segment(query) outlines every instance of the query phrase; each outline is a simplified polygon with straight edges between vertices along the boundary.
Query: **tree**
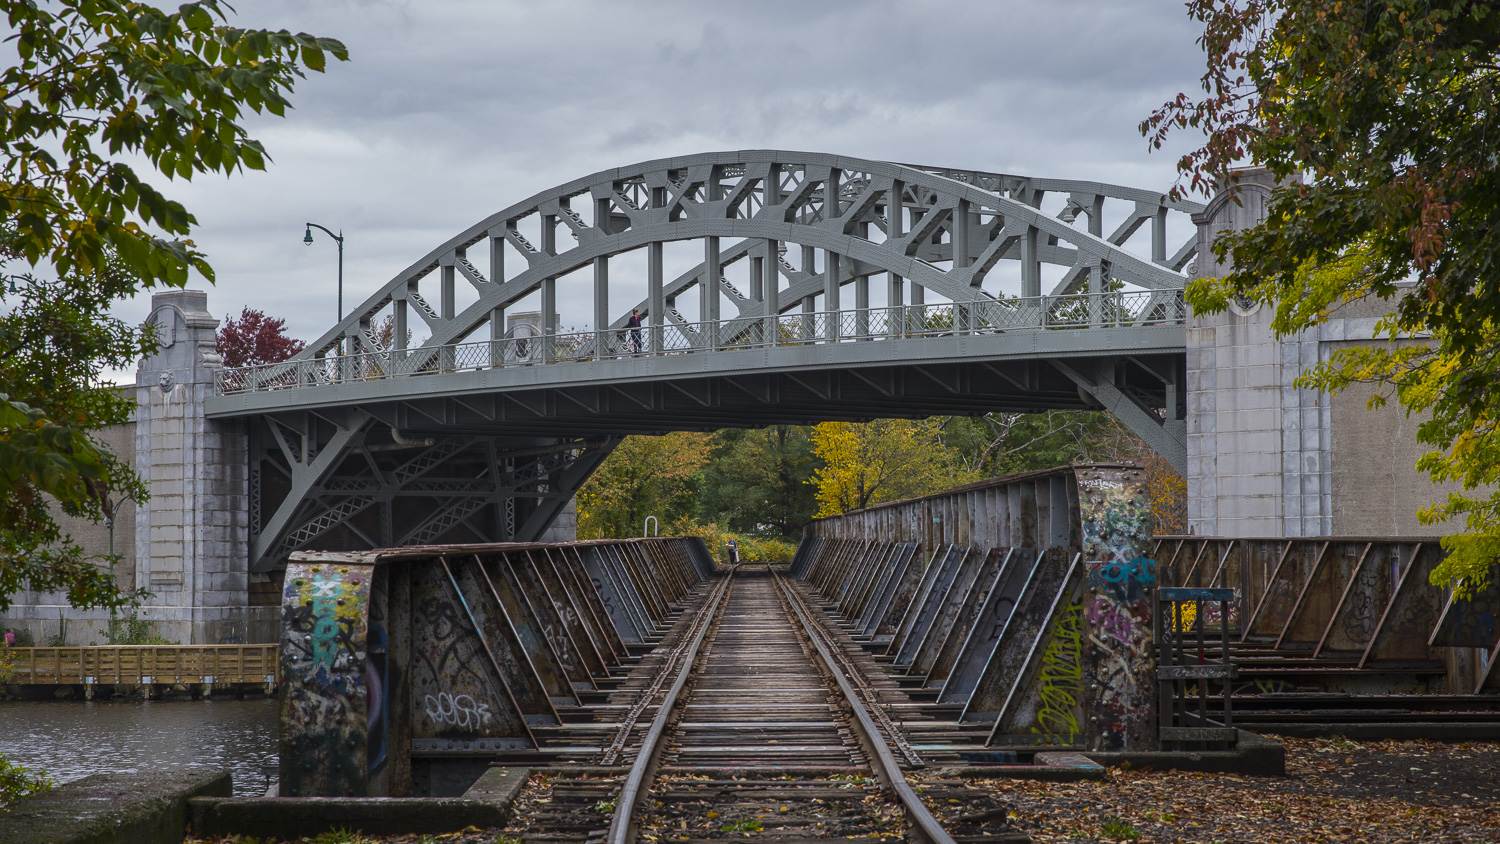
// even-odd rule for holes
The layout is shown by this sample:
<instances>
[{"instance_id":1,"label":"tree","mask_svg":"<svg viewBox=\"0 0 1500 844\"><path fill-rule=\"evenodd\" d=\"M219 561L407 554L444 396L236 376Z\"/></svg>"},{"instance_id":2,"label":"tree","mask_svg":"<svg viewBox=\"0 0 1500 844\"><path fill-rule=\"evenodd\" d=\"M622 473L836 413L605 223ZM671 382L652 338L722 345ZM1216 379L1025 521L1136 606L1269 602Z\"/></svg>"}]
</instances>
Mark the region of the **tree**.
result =
<instances>
[{"instance_id":1,"label":"tree","mask_svg":"<svg viewBox=\"0 0 1500 844\"><path fill-rule=\"evenodd\" d=\"M979 417L953 417L942 420L941 439L945 446L954 450L967 468L978 477L991 477L1060 466L1075 462L1132 459L1138 439L1126 446L1121 440L1122 433L1128 434L1110 414L1100 412L1052 410L1033 414L1009 413L989 413Z\"/></svg>"},{"instance_id":2,"label":"tree","mask_svg":"<svg viewBox=\"0 0 1500 844\"><path fill-rule=\"evenodd\" d=\"M5 302L13 308L0 317L0 381L11 391L0 405L0 611L9 607L11 595L22 589L65 590L70 602L79 606L118 606L135 596L118 594L110 571L64 535L48 505L50 499L61 512L77 517L110 518L122 497L144 502L148 492L129 466L91 440L89 430L129 422L135 407L134 399L102 381L105 367L127 367L156 348L150 334L105 315L109 304L135 283L118 265L111 265L85 283L27 278Z\"/></svg>"},{"instance_id":3,"label":"tree","mask_svg":"<svg viewBox=\"0 0 1500 844\"><path fill-rule=\"evenodd\" d=\"M767 537L791 538L798 535L802 526L812 519L817 507L812 479L819 462L813 453L810 427L776 425L757 430L725 429L714 433L709 459L700 475L699 520L705 524L720 522L732 531Z\"/></svg>"},{"instance_id":4,"label":"tree","mask_svg":"<svg viewBox=\"0 0 1500 844\"><path fill-rule=\"evenodd\" d=\"M305 68L321 72L328 54L345 61L348 53L339 42L307 35L229 27L217 0L189 3L170 13L128 0L56 0L47 4L2 0L17 58L0 71L0 261L34 268L19 287L20 305L0 321L0 346L8 352L0 369L0 609L18 588L63 589L77 606L120 606L131 599L118 593L109 575L61 532L46 505L50 497L66 513L95 520L110 517L119 496L145 497L141 481L93 440L88 431L128 419L130 403L100 378L105 366L122 366L155 348L151 335L106 317L110 303L156 285L183 286L191 269L213 281L213 268L188 238L197 220L141 177L136 170L141 159L168 179L265 167L265 150L237 122L246 111L284 115L292 85Z\"/></svg>"},{"instance_id":5,"label":"tree","mask_svg":"<svg viewBox=\"0 0 1500 844\"><path fill-rule=\"evenodd\" d=\"M888 501L924 495L973 480L977 476L942 445L941 434L942 420L879 419L862 424L839 422L822 423L813 429L814 452L825 464L815 472L819 516L838 514Z\"/></svg>"},{"instance_id":6,"label":"tree","mask_svg":"<svg viewBox=\"0 0 1500 844\"><path fill-rule=\"evenodd\" d=\"M261 311L244 306L239 319L228 317L217 332L215 348L225 367L237 367L282 362L307 348L304 341L286 336L284 319L269 317Z\"/></svg>"},{"instance_id":7,"label":"tree","mask_svg":"<svg viewBox=\"0 0 1500 844\"><path fill-rule=\"evenodd\" d=\"M1233 182L1232 166L1245 159L1266 167L1280 180L1263 222L1216 244L1218 256L1232 258L1233 271L1223 279L1201 279L1190 286L1187 299L1198 312L1220 312L1236 294L1274 305L1273 329L1285 336L1317 325L1342 303L1374 296L1392 307L1376 328L1381 343L1336 351L1330 360L1304 374L1298 384L1336 392L1357 383L1378 384L1372 406L1394 397L1408 413L1423 414L1418 439L1436 448L1416 464L1436 481L1459 481L1464 491L1418 513L1424 524L1464 516L1465 532L1443 539L1450 556L1433 574L1433 583L1469 592L1487 584L1500 552L1500 291L1500 159L1495 155L1500 123L1500 6L1486 0L1377 0L1329 3L1318 0L1191 0L1189 13L1204 24L1208 65L1201 100L1180 95L1150 116L1140 127L1156 148L1169 133L1190 127L1205 131L1208 140L1178 162L1183 179L1199 191Z\"/></svg>"},{"instance_id":8,"label":"tree","mask_svg":"<svg viewBox=\"0 0 1500 844\"><path fill-rule=\"evenodd\" d=\"M582 538L619 538L637 536L647 516L656 516L659 524L669 524L695 515L696 476L708 458L711 435L697 432L674 432L659 436L631 436L624 439L578 491L578 535Z\"/></svg>"}]
</instances>

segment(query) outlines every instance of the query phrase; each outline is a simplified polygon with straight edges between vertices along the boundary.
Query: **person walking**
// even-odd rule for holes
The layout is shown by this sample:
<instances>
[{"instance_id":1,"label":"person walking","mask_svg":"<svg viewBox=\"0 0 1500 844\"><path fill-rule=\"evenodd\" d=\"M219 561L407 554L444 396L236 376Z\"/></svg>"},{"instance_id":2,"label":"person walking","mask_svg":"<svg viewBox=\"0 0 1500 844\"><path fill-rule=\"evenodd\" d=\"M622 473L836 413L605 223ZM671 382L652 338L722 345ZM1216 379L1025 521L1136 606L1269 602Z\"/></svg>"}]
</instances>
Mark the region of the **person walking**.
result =
<instances>
[{"instance_id":1,"label":"person walking","mask_svg":"<svg viewBox=\"0 0 1500 844\"><path fill-rule=\"evenodd\" d=\"M632 313L627 323L627 327L629 330L629 341L633 353L637 355L641 353L643 345L641 329L642 323L639 309L632 309Z\"/></svg>"},{"instance_id":2,"label":"person walking","mask_svg":"<svg viewBox=\"0 0 1500 844\"><path fill-rule=\"evenodd\" d=\"M739 561L737 540L731 536L726 542L728 559L730 565L736 565Z\"/></svg>"}]
</instances>

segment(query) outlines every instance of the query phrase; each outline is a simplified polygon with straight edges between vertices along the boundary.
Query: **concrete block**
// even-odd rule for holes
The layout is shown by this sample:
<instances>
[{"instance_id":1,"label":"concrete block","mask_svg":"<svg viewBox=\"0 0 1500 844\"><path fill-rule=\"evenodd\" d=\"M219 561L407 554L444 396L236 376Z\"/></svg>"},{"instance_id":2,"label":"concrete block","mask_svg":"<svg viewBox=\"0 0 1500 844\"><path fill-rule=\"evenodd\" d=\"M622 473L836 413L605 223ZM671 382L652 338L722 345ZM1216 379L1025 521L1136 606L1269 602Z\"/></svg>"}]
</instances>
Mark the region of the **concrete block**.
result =
<instances>
[{"instance_id":1,"label":"concrete block","mask_svg":"<svg viewBox=\"0 0 1500 844\"><path fill-rule=\"evenodd\" d=\"M191 802L191 822L194 836L213 838L235 835L292 840L341 829L356 830L366 835L410 835L458 832L469 826L488 828L504 826L509 816L509 807L485 800L465 798L416 798L396 800L385 798L201 798Z\"/></svg>"},{"instance_id":2,"label":"concrete block","mask_svg":"<svg viewBox=\"0 0 1500 844\"><path fill-rule=\"evenodd\" d=\"M188 803L194 798L227 798L231 791L230 773L223 771L156 771L150 772L97 774L62 785L46 793L17 802L0 815L0 840L12 844L89 844L104 842L115 844L175 844L182 841L188 817Z\"/></svg>"},{"instance_id":3,"label":"concrete block","mask_svg":"<svg viewBox=\"0 0 1500 844\"><path fill-rule=\"evenodd\" d=\"M1252 388L1279 388L1281 384L1281 368L1273 364L1251 366L1247 368L1245 386Z\"/></svg>"}]
</instances>

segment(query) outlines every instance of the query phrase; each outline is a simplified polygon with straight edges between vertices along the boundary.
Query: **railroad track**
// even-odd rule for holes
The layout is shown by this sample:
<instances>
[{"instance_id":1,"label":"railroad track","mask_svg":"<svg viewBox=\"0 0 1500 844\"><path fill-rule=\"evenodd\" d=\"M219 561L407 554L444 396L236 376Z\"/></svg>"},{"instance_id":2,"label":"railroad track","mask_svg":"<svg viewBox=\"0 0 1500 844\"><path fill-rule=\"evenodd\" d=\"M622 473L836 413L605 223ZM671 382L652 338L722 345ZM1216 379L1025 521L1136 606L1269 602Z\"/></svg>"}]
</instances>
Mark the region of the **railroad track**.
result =
<instances>
[{"instance_id":1,"label":"railroad track","mask_svg":"<svg viewBox=\"0 0 1500 844\"><path fill-rule=\"evenodd\" d=\"M1028 837L1008 826L1005 810L988 794L949 780L925 782L922 795L908 783L901 766L920 767L923 763L882 710L875 690L866 685L796 588L774 571L741 569L727 574L707 597L640 704L625 717L601 761L631 764L623 782L608 776L554 783L575 805L613 809L607 835L591 834L587 840L624 844L635 840L706 841L755 834L783 841L830 837L857 842L917 841L932 844L1028 841ZM939 818L923 798L937 805Z\"/></svg>"}]
</instances>

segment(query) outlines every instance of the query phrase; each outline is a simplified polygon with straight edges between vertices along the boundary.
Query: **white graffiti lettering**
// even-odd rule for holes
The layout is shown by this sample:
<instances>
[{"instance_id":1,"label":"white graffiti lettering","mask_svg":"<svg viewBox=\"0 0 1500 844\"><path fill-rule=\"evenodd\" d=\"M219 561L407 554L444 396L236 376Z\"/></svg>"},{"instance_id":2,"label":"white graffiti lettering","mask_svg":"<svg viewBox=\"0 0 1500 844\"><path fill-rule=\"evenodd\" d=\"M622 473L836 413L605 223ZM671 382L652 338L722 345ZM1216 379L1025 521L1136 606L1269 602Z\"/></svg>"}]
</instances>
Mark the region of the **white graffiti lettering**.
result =
<instances>
[{"instance_id":1,"label":"white graffiti lettering","mask_svg":"<svg viewBox=\"0 0 1500 844\"><path fill-rule=\"evenodd\" d=\"M446 692L441 692L437 695L425 695L424 706L427 717L436 723L463 729L476 729L487 723L491 718L491 714L486 704L476 701L467 694L452 695Z\"/></svg>"}]
</instances>

